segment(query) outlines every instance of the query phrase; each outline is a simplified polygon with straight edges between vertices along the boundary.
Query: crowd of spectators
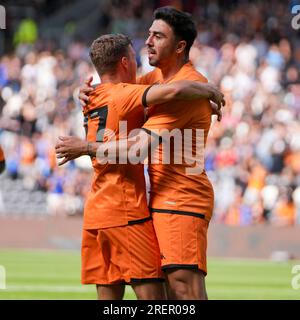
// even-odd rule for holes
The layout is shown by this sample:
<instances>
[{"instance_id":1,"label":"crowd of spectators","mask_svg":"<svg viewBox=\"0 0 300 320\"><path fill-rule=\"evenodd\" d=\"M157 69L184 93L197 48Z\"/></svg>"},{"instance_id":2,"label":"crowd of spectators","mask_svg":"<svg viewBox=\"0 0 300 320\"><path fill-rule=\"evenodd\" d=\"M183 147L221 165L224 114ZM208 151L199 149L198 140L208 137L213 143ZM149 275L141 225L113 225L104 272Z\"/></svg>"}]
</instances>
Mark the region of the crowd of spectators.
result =
<instances>
[{"instance_id":1,"label":"crowd of spectators","mask_svg":"<svg viewBox=\"0 0 300 320\"><path fill-rule=\"evenodd\" d=\"M299 32L291 27L291 3L276 1L263 2L229 1L227 6L218 1L208 1L204 7L194 1L172 1L175 5L192 13L198 27L198 36L191 51L190 58L199 72L203 73L210 81L218 85L225 94L227 103L221 123L213 122L206 150L206 170L213 184L215 192L214 221L230 225L247 225L268 223L278 225L291 225L300 224L300 40ZM13 55L3 55L0 62L0 142L5 150L7 161L7 177L23 184L27 189L46 191L49 214L66 214L82 213L84 198L89 190L92 172L89 157L83 157L62 167L57 167L54 146L60 135L77 135L83 137L82 112L77 98L79 87L88 76L94 74L94 83L99 82L88 56L89 43L73 40L65 48L41 42L29 45L20 44ZM140 75L150 70L144 45L148 27L151 23L152 12L155 7L171 3L167 1L142 1L110 1L99 14L99 32L121 32L131 36L136 50Z\"/></svg>"}]
</instances>

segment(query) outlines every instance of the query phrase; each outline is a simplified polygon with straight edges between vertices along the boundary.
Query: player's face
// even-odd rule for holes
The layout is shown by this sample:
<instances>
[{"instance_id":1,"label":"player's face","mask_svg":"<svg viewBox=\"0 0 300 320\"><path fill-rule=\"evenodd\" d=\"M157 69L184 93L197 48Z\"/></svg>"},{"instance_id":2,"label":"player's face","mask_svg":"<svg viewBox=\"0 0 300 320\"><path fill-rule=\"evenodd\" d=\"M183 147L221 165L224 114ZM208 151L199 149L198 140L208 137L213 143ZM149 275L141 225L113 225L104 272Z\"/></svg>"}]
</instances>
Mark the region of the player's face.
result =
<instances>
[{"instance_id":1,"label":"player's face","mask_svg":"<svg viewBox=\"0 0 300 320\"><path fill-rule=\"evenodd\" d=\"M176 49L177 41L175 37L174 33L171 27L164 21L159 19L154 21L149 30L149 35L145 43L146 43L148 50L148 56L150 65L158 67L169 62L171 56L176 55Z\"/></svg>"}]
</instances>

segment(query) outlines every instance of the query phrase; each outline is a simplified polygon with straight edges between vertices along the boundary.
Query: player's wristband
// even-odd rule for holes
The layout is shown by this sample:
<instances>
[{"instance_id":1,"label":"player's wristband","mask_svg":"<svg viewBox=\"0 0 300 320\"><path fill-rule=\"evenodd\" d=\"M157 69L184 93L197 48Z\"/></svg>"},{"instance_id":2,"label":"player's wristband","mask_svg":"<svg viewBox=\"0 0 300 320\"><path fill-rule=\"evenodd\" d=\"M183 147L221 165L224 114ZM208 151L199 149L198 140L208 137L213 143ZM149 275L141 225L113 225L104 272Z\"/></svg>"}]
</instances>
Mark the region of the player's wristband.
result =
<instances>
[{"instance_id":1,"label":"player's wristband","mask_svg":"<svg viewBox=\"0 0 300 320\"><path fill-rule=\"evenodd\" d=\"M90 156L92 156L91 145L90 141L89 143L88 141L87 148L87 154Z\"/></svg>"}]
</instances>

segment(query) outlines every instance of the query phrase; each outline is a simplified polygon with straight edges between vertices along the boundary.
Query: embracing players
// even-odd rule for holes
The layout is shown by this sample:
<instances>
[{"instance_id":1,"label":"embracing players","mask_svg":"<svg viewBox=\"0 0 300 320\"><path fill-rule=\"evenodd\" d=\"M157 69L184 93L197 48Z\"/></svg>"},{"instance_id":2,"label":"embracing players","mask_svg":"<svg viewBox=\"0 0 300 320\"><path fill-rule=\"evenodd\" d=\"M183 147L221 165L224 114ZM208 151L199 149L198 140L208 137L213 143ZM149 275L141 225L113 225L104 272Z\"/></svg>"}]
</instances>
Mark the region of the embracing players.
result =
<instances>
[{"instance_id":1,"label":"embracing players","mask_svg":"<svg viewBox=\"0 0 300 320\"><path fill-rule=\"evenodd\" d=\"M214 86L197 82L183 80L168 84L152 86L146 85L135 85L136 65L135 54L130 41L125 35L106 35L95 40L91 48L91 58L101 78L102 82L90 96L90 102L84 109L87 142L73 137L65 137L57 144L56 151L59 158L63 158L61 164L84 154L89 154L92 158L95 173L92 188L86 202L84 217L82 252L82 282L88 284L97 284L99 299L122 299L124 292L124 283L130 283L139 299L164 299L164 294L162 284L160 253L151 217L147 205L145 193L145 185L142 165L122 164L115 165L107 164L99 164L95 158L95 145L108 141L112 133L119 139L127 138L119 129L119 121L126 121L128 131L141 127L145 120L145 107L183 99L211 98L220 105L224 97ZM202 105L197 105L198 113L202 113Z\"/></svg>"},{"instance_id":2,"label":"embracing players","mask_svg":"<svg viewBox=\"0 0 300 320\"><path fill-rule=\"evenodd\" d=\"M151 195L150 204L155 229L161 253L161 261L170 289L170 297L177 299L206 299L206 294L205 286L206 264L207 231L213 208L213 190L204 170L197 175L186 174L186 169L189 165L185 163L179 166L172 163L168 165L161 164L155 165L150 164ZM149 51L149 63L159 68L140 79L139 83L147 84L160 83L171 83L177 80L190 80L206 82L205 78L195 70L188 60L189 50L196 36L196 28L189 15L171 8L167 7L158 9L154 14L154 21L150 29L150 33L146 43ZM208 99L197 99L193 104L180 102L172 103L172 108L167 104L163 104L158 107L149 108L149 118L143 127L149 132L163 128L171 130L175 128L182 130L187 128L194 130L199 129L204 131L204 144L205 144L211 121L211 109ZM57 153L67 161L83 154L90 153L95 154L99 144L82 145L80 152L75 142L66 137L58 146Z\"/></svg>"}]
</instances>

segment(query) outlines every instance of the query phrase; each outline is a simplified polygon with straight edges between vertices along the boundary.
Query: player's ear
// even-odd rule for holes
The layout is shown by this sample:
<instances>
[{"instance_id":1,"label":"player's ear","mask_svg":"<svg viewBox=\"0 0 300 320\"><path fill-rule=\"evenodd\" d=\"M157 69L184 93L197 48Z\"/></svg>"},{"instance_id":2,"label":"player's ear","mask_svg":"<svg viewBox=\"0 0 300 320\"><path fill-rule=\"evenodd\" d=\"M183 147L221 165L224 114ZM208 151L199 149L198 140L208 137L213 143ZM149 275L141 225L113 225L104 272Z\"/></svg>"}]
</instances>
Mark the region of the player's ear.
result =
<instances>
[{"instance_id":1,"label":"player's ear","mask_svg":"<svg viewBox=\"0 0 300 320\"><path fill-rule=\"evenodd\" d=\"M128 69L129 65L129 62L127 57L125 56L121 58L121 63L122 67L125 67L123 68Z\"/></svg>"},{"instance_id":2,"label":"player's ear","mask_svg":"<svg viewBox=\"0 0 300 320\"><path fill-rule=\"evenodd\" d=\"M182 40L178 42L177 46L176 51L178 54L184 52L185 48L186 48L186 44L187 44L185 40Z\"/></svg>"}]
</instances>

